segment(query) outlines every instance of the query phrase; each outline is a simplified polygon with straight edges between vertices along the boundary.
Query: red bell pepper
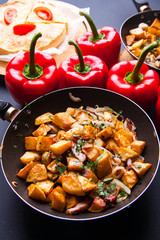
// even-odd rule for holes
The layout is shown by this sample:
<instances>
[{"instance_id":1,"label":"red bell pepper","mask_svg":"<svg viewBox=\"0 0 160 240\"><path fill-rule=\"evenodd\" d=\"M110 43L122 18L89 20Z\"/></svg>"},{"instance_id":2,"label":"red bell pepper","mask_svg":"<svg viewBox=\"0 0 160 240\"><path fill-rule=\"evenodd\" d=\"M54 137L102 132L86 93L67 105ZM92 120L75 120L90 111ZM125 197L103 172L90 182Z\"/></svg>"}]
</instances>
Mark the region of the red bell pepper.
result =
<instances>
[{"instance_id":1,"label":"red bell pepper","mask_svg":"<svg viewBox=\"0 0 160 240\"><path fill-rule=\"evenodd\" d=\"M160 132L160 87L159 85L158 91L156 105L155 112L154 121L156 128L159 134Z\"/></svg>"},{"instance_id":2,"label":"red bell pepper","mask_svg":"<svg viewBox=\"0 0 160 240\"><path fill-rule=\"evenodd\" d=\"M109 69L116 63L118 62L120 51L121 45L121 41L119 33L112 27L108 27L106 26L101 29L97 30L96 26L91 18L87 13L80 11L80 15L83 15L87 20L89 24L92 31L93 32L87 32L83 35L79 37L76 41L80 47L83 55L94 55L104 60L104 61L107 65Z\"/></svg>"},{"instance_id":3,"label":"red bell pepper","mask_svg":"<svg viewBox=\"0 0 160 240\"><path fill-rule=\"evenodd\" d=\"M83 56L81 51L78 45L75 41L69 41L68 43L75 46L78 56L73 56L67 60L63 61L60 66L59 69L59 87L62 88L77 86L92 86L96 87L103 88L105 87L108 76L108 68L104 61L99 58L95 56L87 55L88 56Z\"/></svg>"},{"instance_id":4,"label":"red bell pepper","mask_svg":"<svg viewBox=\"0 0 160 240\"><path fill-rule=\"evenodd\" d=\"M56 89L58 85L58 80L57 76L58 72L54 58L50 55L39 51L35 51L35 45L38 38L42 36L42 33L37 33L32 39L30 47L30 51L28 51L23 54L19 54L10 61L7 66L6 71L5 81L6 85L12 96L15 100L22 105L30 102L40 96L51 91Z\"/></svg>"},{"instance_id":5,"label":"red bell pepper","mask_svg":"<svg viewBox=\"0 0 160 240\"><path fill-rule=\"evenodd\" d=\"M153 103L157 95L157 92L159 84L159 77L156 71L152 70L150 70L148 66L144 63L143 63L148 52L152 50L153 48L158 46L158 42L153 42L152 44L147 47L146 48L142 53L138 60L128 61L123 61L116 64L110 69L109 74L107 85L107 89L114 91L123 95L131 99L138 104L145 110L149 110L149 109Z\"/></svg>"},{"instance_id":6,"label":"red bell pepper","mask_svg":"<svg viewBox=\"0 0 160 240\"><path fill-rule=\"evenodd\" d=\"M154 122L157 130L160 134L160 96L157 100L156 105L156 112L155 110Z\"/></svg>"}]
</instances>

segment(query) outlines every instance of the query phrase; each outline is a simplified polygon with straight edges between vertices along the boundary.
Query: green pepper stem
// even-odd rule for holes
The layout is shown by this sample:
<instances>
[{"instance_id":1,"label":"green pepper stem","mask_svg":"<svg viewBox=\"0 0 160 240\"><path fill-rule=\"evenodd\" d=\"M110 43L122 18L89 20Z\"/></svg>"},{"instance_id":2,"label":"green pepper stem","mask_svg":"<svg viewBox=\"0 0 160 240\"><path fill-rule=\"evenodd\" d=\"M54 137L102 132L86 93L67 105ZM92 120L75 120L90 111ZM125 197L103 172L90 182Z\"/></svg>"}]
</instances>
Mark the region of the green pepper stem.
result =
<instances>
[{"instance_id":1,"label":"green pepper stem","mask_svg":"<svg viewBox=\"0 0 160 240\"><path fill-rule=\"evenodd\" d=\"M156 41L154 41L154 42L145 48L141 54L132 72L131 73L127 73L126 76L126 80L127 82L135 85L137 84L141 81L140 77L140 73L139 72L148 52L150 52L153 48L158 47L159 43Z\"/></svg>"},{"instance_id":2,"label":"green pepper stem","mask_svg":"<svg viewBox=\"0 0 160 240\"><path fill-rule=\"evenodd\" d=\"M81 50L79 46L75 41L72 40L68 41L69 46L70 45L73 45L76 49L77 54L79 59L79 64L74 66L75 71L83 75L84 75L89 72L91 71L91 66L89 64L85 64L84 61L84 60Z\"/></svg>"},{"instance_id":3,"label":"green pepper stem","mask_svg":"<svg viewBox=\"0 0 160 240\"><path fill-rule=\"evenodd\" d=\"M85 13L87 12L81 11L78 13L82 16L84 16L89 24L92 31L93 37L93 39L97 39L99 36L96 26L93 21L89 14Z\"/></svg>"},{"instance_id":4,"label":"green pepper stem","mask_svg":"<svg viewBox=\"0 0 160 240\"><path fill-rule=\"evenodd\" d=\"M30 75L36 75L35 59L35 46L38 39L38 38L42 36L42 34L43 33L39 32L37 34L36 33L32 39L30 46L29 62L29 69Z\"/></svg>"},{"instance_id":5,"label":"green pepper stem","mask_svg":"<svg viewBox=\"0 0 160 240\"><path fill-rule=\"evenodd\" d=\"M23 72L23 76L30 80L32 80L37 79L43 75L43 68L37 64L35 64L35 46L38 38L42 36L43 35L39 32L33 36L30 46L29 57L29 64L26 64L24 67Z\"/></svg>"}]
</instances>

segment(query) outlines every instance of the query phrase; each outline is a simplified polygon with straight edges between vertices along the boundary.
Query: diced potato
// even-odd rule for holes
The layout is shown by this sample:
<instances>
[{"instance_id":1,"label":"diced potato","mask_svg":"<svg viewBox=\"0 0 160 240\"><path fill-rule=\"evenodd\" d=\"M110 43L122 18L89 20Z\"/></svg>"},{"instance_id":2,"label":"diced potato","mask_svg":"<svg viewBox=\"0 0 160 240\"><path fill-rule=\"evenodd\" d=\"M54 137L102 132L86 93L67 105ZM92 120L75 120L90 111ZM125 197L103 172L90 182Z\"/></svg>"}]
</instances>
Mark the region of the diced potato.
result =
<instances>
[{"instance_id":1,"label":"diced potato","mask_svg":"<svg viewBox=\"0 0 160 240\"><path fill-rule=\"evenodd\" d=\"M55 173L47 172L47 178L52 181L54 181L59 177L59 173Z\"/></svg>"},{"instance_id":2,"label":"diced potato","mask_svg":"<svg viewBox=\"0 0 160 240\"><path fill-rule=\"evenodd\" d=\"M58 186L52 190L47 197L46 201L48 202L52 202L53 195L55 191L59 193L60 194L64 195L66 198L66 194L61 186Z\"/></svg>"},{"instance_id":3,"label":"diced potato","mask_svg":"<svg viewBox=\"0 0 160 240\"><path fill-rule=\"evenodd\" d=\"M17 173L16 177L17 176L23 179L26 179L30 171L37 163L38 162L34 162L32 161L28 163L24 168L20 169L21 170Z\"/></svg>"},{"instance_id":4,"label":"diced potato","mask_svg":"<svg viewBox=\"0 0 160 240\"><path fill-rule=\"evenodd\" d=\"M37 139L36 150L39 151L49 151L50 150L50 146L53 142L53 138L51 137L38 136Z\"/></svg>"},{"instance_id":5,"label":"diced potato","mask_svg":"<svg viewBox=\"0 0 160 240\"><path fill-rule=\"evenodd\" d=\"M138 153L140 155L141 155L144 149L146 143L144 141L136 140L134 141L130 144L131 149Z\"/></svg>"},{"instance_id":6,"label":"diced potato","mask_svg":"<svg viewBox=\"0 0 160 240\"><path fill-rule=\"evenodd\" d=\"M156 34L159 38L160 34L160 30L157 30L156 33Z\"/></svg>"},{"instance_id":7,"label":"diced potato","mask_svg":"<svg viewBox=\"0 0 160 240\"><path fill-rule=\"evenodd\" d=\"M32 161L39 161L41 158L40 154L34 151L27 151L22 155L24 156L20 157L21 162L24 164L26 164Z\"/></svg>"},{"instance_id":8,"label":"diced potato","mask_svg":"<svg viewBox=\"0 0 160 240\"><path fill-rule=\"evenodd\" d=\"M78 202L78 197L76 196L68 195L66 198L66 209L69 209L74 207L78 204L79 200Z\"/></svg>"},{"instance_id":9,"label":"diced potato","mask_svg":"<svg viewBox=\"0 0 160 240\"><path fill-rule=\"evenodd\" d=\"M66 204L66 198L65 200L66 194L63 189L59 186L57 186L54 190L52 195L51 208L52 209L54 209L58 211L63 212L65 208Z\"/></svg>"},{"instance_id":10,"label":"diced potato","mask_svg":"<svg viewBox=\"0 0 160 240\"><path fill-rule=\"evenodd\" d=\"M95 162L97 158L100 154L100 150L92 145L93 144L87 144L83 146L83 151L86 155L88 158L89 159L94 162L94 160Z\"/></svg>"},{"instance_id":11,"label":"diced potato","mask_svg":"<svg viewBox=\"0 0 160 240\"><path fill-rule=\"evenodd\" d=\"M155 28L151 26L149 27L148 28L148 32L152 34L156 34L156 30L157 32L156 28Z\"/></svg>"},{"instance_id":12,"label":"diced potato","mask_svg":"<svg viewBox=\"0 0 160 240\"><path fill-rule=\"evenodd\" d=\"M108 152L104 152L102 155L102 157L98 160L97 165L96 172L99 179L100 177L100 179L107 175L111 173L112 169L112 166L110 154Z\"/></svg>"},{"instance_id":13,"label":"diced potato","mask_svg":"<svg viewBox=\"0 0 160 240\"><path fill-rule=\"evenodd\" d=\"M152 165L153 164L140 162L139 161L135 161L132 165L133 170L135 171L138 176L138 177L142 178L141 177L145 175L145 174L149 169Z\"/></svg>"},{"instance_id":14,"label":"diced potato","mask_svg":"<svg viewBox=\"0 0 160 240\"><path fill-rule=\"evenodd\" d=\"M100 212L104 210L106 205L105 201L101 198L98 196L97 195L94 199L92 204L88 209L89 212Z\"/></svg>"},{"instance_id":15,"label":"diced potato","mask_svg":"<svg viewBox=\"0 0 160 240\"><path fill-rule=\"evenodd\" d=\"M43 203L46 199L46 197L45 193L40 189L42 188L40 188L34 184L30 184L32 185L28 186L28 193L29 197L36 200L43 201Z\"/></svg>"},{"instance_id":16,"label":"diced potato","mask_svg":"<svg viewBox=\"0 0 160 240\"><path fill-rule=\"evenodd\" d=\"M66 132L65 131L64 138L67 140L75 140L75 137L73 136L81 136L82 132L82 130L81 129L77 127L78 128L75 128L71 129Z\"/></svg>"},{"instance_id":17,"label":"diced potato","mask_svg":"<svg viewBox=\"0 0 160 240\"><path fill-rule=\"evenodd\" d=\"M119 148L116 148L117 153L120 155L123 160L126 160L130 158L138 157L140 155L138 153L129 148L121 147L117 147Z\"/></svg>"},{"instance_id":18,"label":"diced potato","mask_svg":"<svg viewBox=\"0 0 160 240\"><path fill-rule=\"evenodd\" d=\"M95 137L94 144L95 146L104 147L105 143L101 138L97 137L96 139Z\"/></svg>"},{"instance_id":19,"label":"diced potato","mask_svg":"<svg viewBox=\"0 0 160 240\"><path fill-rule=\"evenodd\" d=\"M97 131L92 125L85 125L83 128L83 130L81 136L82 138L86 140L90 139L94 139L96 135Z\"/></svg>"},{"instance_id":20,"label":"diced potato","mask_svg":"<svg viewBox=\"0 0 160 240\"><path fill-rule=\"evenodd\" d=\"M119 131L115 132L113 138L116 143L119 147L126 147L130 145L130 142L127 138L127 137L122 134L121 134L120 130L121 131L120 129Z\"/></svg>"},{"instance_id":21,"label":"diced potato","mask_svg":"<svg viewBox=\"0 0 160 240\"><path fill-rule=\"evenodd\" d=\"M131 46L135 40L135 34L131 34L133 35L127 35L126 37L126 41L128 46Z\"/></svg>"},{"instance_id":22,"label":"diced potato","mask_svg":"<svg viewBox=\"0 0 160 240\"><path fill-rule=\"evenodd\" d=\"M41 181L36 183L35 185L38 186L47 196L53 189L54 183L53 182L49 180L44 180L46 181Z\"/></svg>"},{"instance_id":23,"label":"diced potato","mask_svg":"<svg viewBox=\"0 0 160 240\"><path fill-rule=\"evenodd\" d=\"M82 189L82 187L78 179L78 176L75 174L71 174L73 175L63 175L62 178L62 186L65 192L73 195L80 196L85 196L86 194Z\"/></svg>"},{"instance_id":24,"label":"diced potato","mask_svg":"<svg viewBox=\"0 0 160 240\"><path fill-rule=\"evenodd\" d=\"M110 151L115 152L115 150L118 146L115 141L111 138L112 139L108 139L106 142L106 149L108 149Z\"/></svg>"},{"instance_id":25,"label":"diced potato","mask_svg":"<svg viewBox=\"0 0 160 240\"><path fill-rule=\"evenodd\" d=\"M129 48L129 50L133 50L137 48L140 48L143 43L143 39L142 39L138 41L134 43L133 43L131 47L127 47ZM130 48L131 48L132 49L130 49Z\"/></svg>"},{"instance_id":26,"label":"diced potato","mask_svg":"<svg viewBox=\"0 0 160 240\"><path fill-rule=\"evenodd\" d=\"M97 186L97 184L93 183L88 179L83 176L79 175L78 174L78 179L81 185L82 189L84 192L88 192L96 188Z\"/></svg>"},{"instance_id":27,"label":"diced potato","mask_svg":"<svg viewBox=\"0 0 160 240\"><path fill-rule=\"evenodd\" d=\"M59 130L55 137L55 140L64 140L65 138L66 132L63 130Z\"/></svg>"},{"instance_id":28,"label":"diced potato","mask_svg":"<svg viewBox=\"0 0 160 240\"><path fill-rule=\"evenodd\" d=\"M64 167L64 163L63 165L60 161L54 160L47 166L47 169L52 173L58 173L57 169L56 168L57 166Z\"/></svg>"},{"instance_id":29,"label":"diced potato","mask_svg":"<svg viewBox=\"0 0 160 240\"><path fill-rule=\"evenodd\" d=\"M70 141L60 140L60 141L51 145L50 144L50 149L53 153L55 155L59 156L63 154L65 152L72 147L72 142Z\"/></svg>"},{"instance_id":30,"label":"diced potato","mask_svg":"<svg viewBox=\"0 0 160 240\"><path fill-rule=\"evenodd\" d=\"M28 137L25 137L25 149L27 150L31 150L35 151L36 149L37 141L37 137L33 137L32 136Z\"/></svg>"},{"instance_id":31,"label":"diced potato","mask_svg":"<svg viewBox=\"0 0 160 240\"><path fill-rule=\"evenodd\" d=\"M48 112L44 114L43 114L35 119L35 125L39 125L45 123L51 122L53 120L53 116L54 116L52 113Z\"/></svg>"},{"instance_id":32,"label":"diced potato","mask_svg":"<svg viewBox=\"0 0 160 240\"><path fill-rule=\"evenodd\" d=\"M158 28L156 29L160 30L160 20L157 18L156 17L151 25L151 27Z\"/></svg>"},{"instance_id":33,"label":"diced potato","mask_svg":"<svg viewBox=\"0 0 160 240\"><path fill-rule=\"evenodd\" d=\"M78 123L81 123L87 120L88 120L89 124L92 118L90 115L89 113L88 115L88 113L84 111L80 111L76 116L76 121L78 121Z\"/></svg>"},{"instance_id":34,"label":"diced potato","mask_svg":"<svg viewBox=\"0 0 160 240\"><path fill-rule=\"evenodd\" d=\"M72 124L76 122L76 120L70 116L67 112L60 112L56 114L55 114L52 122L58 126L62 129L64 130L69 129Z\"/></svg>"},{"instance_id":35,"label":"diced potato","mask_svg":"<svg viewBox=\"0 0 160 240\"><path fill-rule=\"evenodd\" d=\"M73 116L78 113L78 110L74 108L70 107L69 106L66 110L66 113L70 115L71 116Z\"/></svg>"},{"instance_id":36,"label":"diced potato","mask_svg":"<svg viewBox=\"0 0 160 240\"><path fill-rule=\"evenodd\" d=\"M140 48L136 48L134 52L134 55L138 57L141 55L142 51Z\"/></svg>"},{"instance_id":37,"label":"diced potato","mask_svg":"<svg viewBox=\"0 0 160 240\"><path fill-rule=\"evenodd\" d=\"M44 124L41 124L38 129L35 130L32 134L32 135L36 137L41 136L46 136L47 134L51 129L48 125Z\"/></svg>"},{"instance_id":38,"label":"diced potato","mask_svg":"<svg viewBox=\"0 0 160 240\"><path fill-rule=\"evenodd\" d=\"M94 172L90 169L86 168L88 169L85 169L85 172L83 174L84 177L90 180L95 183L99 182L98 181L98 178Z\"/></svg>"},{"instance_id":39,"label":"diced potato","mask_svg":"<svg viewBox=\"0 0 160 240\"><path fill-rule=\"evenodd\" d=\"M121 129L117 132L119 132L119 134L121 134L126 137L129 141L131 143L133 140L133 134L128 132L123 129Z\"/></svg>"},{"instance_id":40,"label":"diced potato","mask_svg":"<svg viewBox=\"0 0 160 240\"><path fill-rule=\"evenodd\" d=\"M45 163L45 166L49 165L52 160L53 160L51 156L51 151L46 151L42 153L42 159L41 160L44 165Z\"/></svg>"},{"instance_id":41,"label":"diced potato","mask_svg":"<svg viewBox=\"0 0 160 240\"><path fill-rule=\"evenodd\" d=\"M114 130L109 126L107 127L98 133L97 136L98 137L102 138L102 140L106 139L110 137L114 134Z\"/></svg>"},{"instance_id":42,"label":"diced potato","mask_svg":"<svg viewBox=\"0 0 160 240\"><path fill-rule=\"evenodd\" d=\"M30 171L27 177L26 182L31 182L40 181L47 180L47 170L44 164L36 164Z\"/></svg>"},{"instance_id":43,"label":"diced potato","mask_svg":"<svg viewBox=\"0 0 160 240\"><path fill-rule=\"evenodd\" d=\"M118 120L117 119L116 124L114 129L117 131L119 131L121 129L125 129L124 124L124 123Z\"/></svg>"},{"instance_id":44,"label":"diced potato","mask_svg":"<svg viewBox=\"0 0 160 240\"><path fill-rule=\"evenodd\" d=\"M122 177L122 181L130 190L138 181L138 179L136 173L132 170L128 170L130 171L126 171Z\"/></svg>"},{"instance_id":45,"label":"diced potato","mask_svg":"<svg viewBox=\"0 0 160 240\"><path fill-rule=\"evenodd\" d=\"M83 166L84 166L82 162L75 158L71 157L67 157L67 167L68 171L83 171Z\"/></svg>"},{"instance_id":46,"label":"diced potato","mask_svg":"<svg viewBox=\"0 0 160 240\"><path fill-rule=\"evenodd\" d=\"M130 34L136 35L135 36L136 39L140 39L145 38L145 34L143 30L141 29L143 28L134 28L136 29L132 29L130 30Z\"/></svg>"}]
</instances>

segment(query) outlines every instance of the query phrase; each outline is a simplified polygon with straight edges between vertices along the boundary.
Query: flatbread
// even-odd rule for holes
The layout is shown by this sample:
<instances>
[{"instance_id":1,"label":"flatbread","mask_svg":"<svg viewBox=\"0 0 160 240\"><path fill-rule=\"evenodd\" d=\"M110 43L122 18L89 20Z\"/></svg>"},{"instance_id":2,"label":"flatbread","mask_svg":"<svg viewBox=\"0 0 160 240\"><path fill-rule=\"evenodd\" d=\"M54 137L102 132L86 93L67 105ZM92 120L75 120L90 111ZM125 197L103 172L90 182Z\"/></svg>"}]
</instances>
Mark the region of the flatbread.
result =
<instances>
[{"instance_id":1,"label":"flatbread","mask_svg":"<svg viewBox=\"0 0 160 240\"><path fill-rule=\"evenodd\" d=\"M42 37L39 38L36 44L36 49L43 50L47 49L51 47L58 47L63 41L67 33L67 26L68 28L67 18L62 11L52 4L42 1L37 1L32 0L28 1L16 1L12 3L7 3L0 6L0 33L1 31L0 38L0 54L4 55L21 51L28 51L30 46L31 41L35 33L40 32L42 33ZM49 8L52 12L53 16L53 21L45 21L38 17L34 12L34 8L40 6L45 6ZM13 27L18 24L23 24L26 23L34 23L36 26L36 28L30 32L24 35L15 35L13 31ZM11 24L7 25L4 21L4 11L10 7L17 9L17 15Z\"/></svg>"},{"instance_id":2,"label":"flatbread","mask_svg":"<svg viewBox=\"0 0 160 240\"><path fill-rule=\"evenodd\" d=\"M5 35L5 39L3 34L2 32L3 38L3 44L1 41L0 48L0 53L2 54L19 52L20 51L25 51L29 50L30 44L32 39L34 35L37 31L42 33L42 37L39 38L36 44L36 49L41 50L43 50L52 47L57 47L63 40L66 35L66 28L65 24L51 23L50 24L44 23L36 23L36 29L35 29L27 34L26 35L18 36L14 34L12 33L14 32L7 32Z\"/></svg>"},{"instance_id":3,"label":"flatbread","mask_svg":"<svg viewBox=\"0 0 160 240\"><path fill-rule=\"evenodd\" d=\"M27 1L19 0L21 1L15 1L12 3L9 2L2 5L0 5L0 23L6 27L10 28L20 23L24 23L26 20L26 19L31 11L32 7L33 9L33 3L35 3L31 0ZM7 8L13 8L17 10L17 14L16 18L14 18L13 22L11 24L7 25L4 20L4 13Z\"/></svg>"},{"instance_id":4,"label":"flatbread","mask_svg":"<svg viewBox=\"0 0 160 240\"><path fill-rule=\"evenodd\" d=\"M53 17L52 22L57 23L62 23L66 24L66 29L68 32L68 21L67 16L63 13L61 9L57 8L52 2L46 2L38 0L36 1L34 1L34 5L26 21L29 22L49 22L47 21L42 19L33 11L38 7L47 7L52 13Z\"/></svg>"}]
</instances>

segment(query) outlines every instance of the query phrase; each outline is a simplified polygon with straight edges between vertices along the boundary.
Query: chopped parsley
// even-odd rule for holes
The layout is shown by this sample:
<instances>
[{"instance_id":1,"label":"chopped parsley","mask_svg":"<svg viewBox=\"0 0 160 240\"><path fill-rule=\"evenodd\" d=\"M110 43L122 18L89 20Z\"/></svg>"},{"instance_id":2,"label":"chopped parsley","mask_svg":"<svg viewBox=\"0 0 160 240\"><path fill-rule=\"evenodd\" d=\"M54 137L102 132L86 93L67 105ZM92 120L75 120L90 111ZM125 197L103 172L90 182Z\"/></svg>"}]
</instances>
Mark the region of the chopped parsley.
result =
<instances>
[{"instance_id":1,"label":"chopped parsley","mask_svg":"<svg viewBox=\"0 0 160 240\"><path fill-rule=\"evenodd\" d=\"M67 167L68 166L62 166L58 165L55 167L56 169L60 174L60 175L64 173L66 171Z\"/></svg>"}]
</instances>

